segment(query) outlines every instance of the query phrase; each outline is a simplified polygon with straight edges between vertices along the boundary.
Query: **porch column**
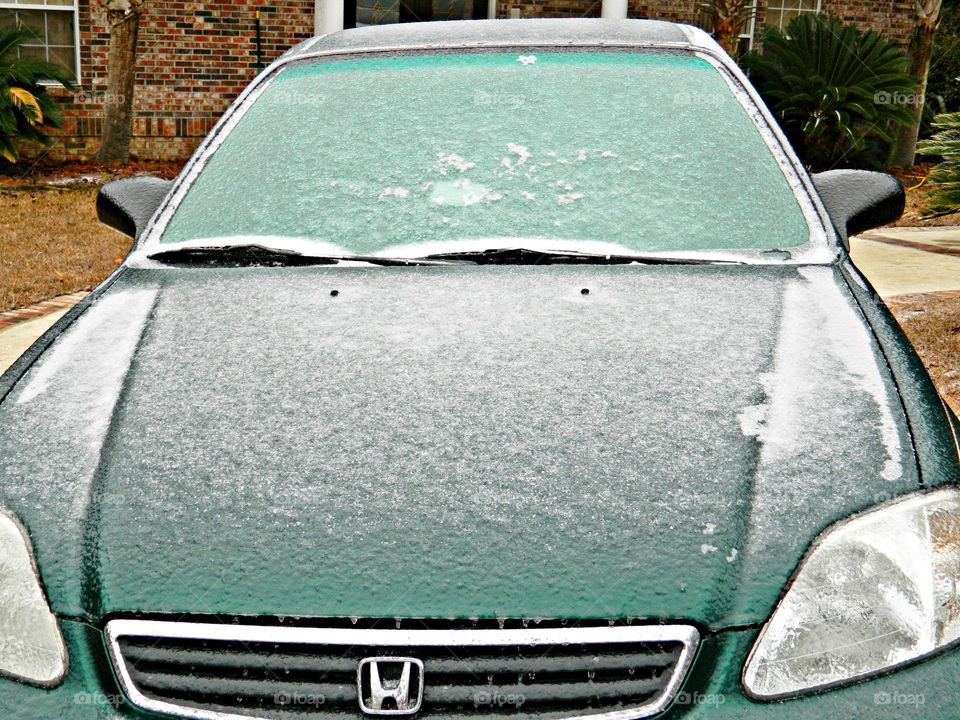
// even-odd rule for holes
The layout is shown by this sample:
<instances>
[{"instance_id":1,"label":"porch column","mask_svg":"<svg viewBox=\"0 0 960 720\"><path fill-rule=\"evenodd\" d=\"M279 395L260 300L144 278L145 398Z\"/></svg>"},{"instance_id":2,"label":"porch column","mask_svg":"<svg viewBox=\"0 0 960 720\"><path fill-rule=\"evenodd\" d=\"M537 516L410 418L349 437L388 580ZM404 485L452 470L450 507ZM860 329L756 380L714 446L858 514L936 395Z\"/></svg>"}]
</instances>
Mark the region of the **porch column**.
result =
<instances>
[{"instance_id":1,"label":"porch column","mask_svg":"<svg viewBox=\"0 0 960 720\"><path fill-rule=\"evenodd\" d=\"M602 0L601 13L601 18L616 19L627 19L627 10L628 4L627 0Z\"/></svg>"},{"instance_id":2,"label":"porch column","mask_svg":"<svg viewBox=\"0 0 960 720\"><path fill-rule=\"evenodd\" d=\"M344 21L343 0L315 0L315 35L321 35L343 29Z\"/></svg>"}]
</instances>

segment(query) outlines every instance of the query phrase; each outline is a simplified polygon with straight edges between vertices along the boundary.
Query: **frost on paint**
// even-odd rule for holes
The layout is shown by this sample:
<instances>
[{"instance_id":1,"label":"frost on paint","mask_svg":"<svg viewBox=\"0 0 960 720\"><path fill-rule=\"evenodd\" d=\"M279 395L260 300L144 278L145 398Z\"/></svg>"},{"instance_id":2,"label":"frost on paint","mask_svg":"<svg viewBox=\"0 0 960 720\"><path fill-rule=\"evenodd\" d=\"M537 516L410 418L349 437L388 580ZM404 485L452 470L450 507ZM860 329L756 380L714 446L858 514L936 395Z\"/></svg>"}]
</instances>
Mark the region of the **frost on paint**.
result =
<instances>
[{"instance_id":1,"label":"frost on paint","mask_svg":"<svg viewBox=\"0 0 960 720\"><path fill-rule=\"evenodd\" d=\"M134 289L127 274L39 362L0 407L0 501L46 540L36 548L54 610L78 617L146 607L155 612L183 612L183 584L215 590L190 599L194 612L319 616L686 617L711 625L763 623L810 540L811 528L872 504L876 492L902 492L917 485L908 443L901 441L901 478L890 482L880 475L890 459L870 364L884 368L867 343L849 369L834 356L857 348L836 341L857 326L856 308L831 268L805 277L794 267L612 266L456 266L403 270L341 267L162 270L164 290ZM788 359L796 365L784 397L776 387L768 399L760 375L785 373ZM763 438L742 431L742 410L770 405L753 420ZM437 214L455 227L464 208L449 203ZM410 199L389 204L399 214L412 202L418 185L379 184L412 189ZM889 420L899 433L905 425L891 400ZM94 591L80 573L94 566ZM551 192L541 202L560 216Z\"/></svg>"},{"instance_id":2,"label":"frost on paint","mask_svg":"<svg viewBox=\"0 0 960 720\"><path fill-rule=\"evenodd\" d=\"M877 406L876 425L887 456L880 475L891 482L900 478L902 448L888 387L880 373L874 342L861 318L848 310L847 301L833 281L831 269L810 268L800 271L805 280L793 282L786 288L778 351L773 371L760 376L767 401L743 409L739 418L744 433L758 438L762 445L761 460L771 465L780 464L811 450L802 434L797 432L807 421L799 415L811 411L796 394L804 392L806 378L822 378L839 373L845 376L851 385L869 396ZM829 396L824 396L822 410L825 415L834 409ZM822 341L816 344L809 342L818 329Z\"/></svg>"},{"instance_id":3,"label":"frost on paint","mask_svg":"<svg viewBox=\"0 0 960 720\"><path fill-rule=\"evenodd\" d=\"M129 370L157 296L155 288L123 288L118 280L111 291L95 302L46 351L0 406L0 487L0 504L28 523L23 510L53 519L57 529L44 535L44 543L36 548L37 554L48 553L42 565L48 583L61 576L61 572L69 568L68 577L82 567L84 521L89 511L94 478Z\"/></svg>"},{"instance_id":4,"label":"frost on paint","mask_svg":"<svg viewBox=\"0 0 960 720\"><path fill-rule=\"evenodd\" d=\"M757 465L753 476L749 530L738 554L732 556L742 568L745 583L740 595L748 603L736 612L755 611L758 601L750 588L760 581L765 556L776 553L800 558L808 541L798 544L794 539L824 524L817 502L812 509L810 498L828 498L835 513L831 520L855 512L905 488L915 488L917 481L902 411L876 343L852 299L830 267L800 268L796 277L784 283L777 340L768 366L760 372L756 399L736 413L742 433L757 443Z\"/></svg>"}]
</instances>

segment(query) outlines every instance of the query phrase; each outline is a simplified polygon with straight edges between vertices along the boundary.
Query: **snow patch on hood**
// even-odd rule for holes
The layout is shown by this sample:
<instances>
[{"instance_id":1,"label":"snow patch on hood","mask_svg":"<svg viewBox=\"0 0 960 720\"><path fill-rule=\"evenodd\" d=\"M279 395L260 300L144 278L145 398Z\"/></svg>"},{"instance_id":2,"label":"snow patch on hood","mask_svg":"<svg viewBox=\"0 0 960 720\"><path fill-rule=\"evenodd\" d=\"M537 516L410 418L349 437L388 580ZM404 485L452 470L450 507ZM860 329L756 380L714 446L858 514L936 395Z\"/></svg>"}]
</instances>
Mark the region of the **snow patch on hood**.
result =
<instances>
[{"instance_id":1,"label":"snow patch on hood","mask_svg":"<svg viewBox=\"0 0 960 720\"><path fill-rule=\"evenodd\" d=\"M829 268L801 268L800 273L807 282L794 282L785 289L783 318L773 372L760 376L767 398L766 402L744 408L738 418L745 435L757 437L762 442L764 459L772 463L785 462L805 449L802 436L796 429L811 421L797 418L799 406L797 394L804 391L804 378L817 377L829 373L844 372L851 384L869 395L878 407L877 421L887 456L881 475L885 480L894 481L902 476L902 445L884 381L878 366L873 341L865 325L849 307L848 302L834 281ZM822 340L818 343L809 342L814 336ZM830 402L830 397L823 397L824 405Z\"/></svg>"},{"instance_id":2,"label":"snow patch on hood","mask_svg":"<svg viewBox=\"0 0 960 720\"><path fill-rule=\"evenodd\" d=\"M156 295L155 291L121 291L106 297L78 319L74 325L58 340L29 375L27 383L16 399L16 404L29 403L47 391L58 379L71 362L82 356L78 350L95 341L100 351L87 359L87 375L70 378L75 391L89 390L83 383L96 383L98 391L94 400L115 400L116 393L104 392L122 380ZM104 379L115 381L104 383Z\"/></svg>"}]
</instances>

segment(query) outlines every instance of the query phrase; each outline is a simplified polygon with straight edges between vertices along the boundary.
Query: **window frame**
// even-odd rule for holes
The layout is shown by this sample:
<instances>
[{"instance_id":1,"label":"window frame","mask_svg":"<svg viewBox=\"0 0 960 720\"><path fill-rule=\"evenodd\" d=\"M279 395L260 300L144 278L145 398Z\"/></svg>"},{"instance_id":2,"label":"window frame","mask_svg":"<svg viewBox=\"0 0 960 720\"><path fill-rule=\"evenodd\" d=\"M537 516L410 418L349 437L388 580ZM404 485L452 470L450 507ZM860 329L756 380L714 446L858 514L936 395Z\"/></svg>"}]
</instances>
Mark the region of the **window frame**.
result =
<instances>
[{"instance_id":1,"label":"window frame","mask_svg":"<svg viewBox=\"0 0 960 720\"><path fill-rule=\"evenodd\" d=\"M778 30L783 31L784 27L783 18L783 13L793 8L786 7L790 0L768 0L765 12L765 18L764 25L769 28L774 27ZM801 8L797 8L798 15L813 14L819 14L823 12L823 0L816 0L816 9ZM779 22L775 25L770 22L770 14L771 10L780 12Z\"/></svg>"},{"instance_id":2,"label":"window frame","mask_svg":"<svg viewBox=\"0 0 960 720\"><path fill-rule=\"evenodd\" d=\"M743 32L737 37L741 40L747 40L746 51L749 52L754 49L757 23L757 17L759 10L759 0L753 0L752 7L752 14Z\"/></svg>"},{"instance_id":3,"label":"window frame","mask_svg":"<svg viewBox=\"0 0 960 720\"><path fill-rule=\"evenodd\" d=\"M42 2L11 2L7 0L0 0L0 11L9 10L36 11L73 13L74 54L75 72L74 80L79 86L82 75L81 65L79 16L80 12L79 5L79 0L72 0L70 4L46 4ZM60 84L52 81L41 81L44 86L55 86ZM46 43L47 37L44 37L44 47L48 52L50 46Z\"/></svg>"}]
</instances>

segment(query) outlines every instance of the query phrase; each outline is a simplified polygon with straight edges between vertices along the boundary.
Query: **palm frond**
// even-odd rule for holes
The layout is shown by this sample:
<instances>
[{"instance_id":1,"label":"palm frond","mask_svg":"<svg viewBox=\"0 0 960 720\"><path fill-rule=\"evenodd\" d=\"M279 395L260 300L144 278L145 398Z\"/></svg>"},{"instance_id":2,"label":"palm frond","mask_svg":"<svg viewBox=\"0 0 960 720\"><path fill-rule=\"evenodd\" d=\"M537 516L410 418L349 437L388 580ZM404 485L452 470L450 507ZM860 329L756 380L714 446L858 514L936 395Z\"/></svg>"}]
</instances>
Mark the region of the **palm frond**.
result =
<instances>
[{"instance_id":1,"label":"palm frond","mask_svg":"<svg viewBox=\"0 0 960 720\"><path fill-rule=\"evenodd\" d=\"M960 212L960 113L939 114L933 121L934 134L930 140L922 141L918 147L918 154L929 157L938 157L942 160L929 174L927 182L933 191L924 208L924 216L932 217Z\"/></svg>"},{"instance_id":2,"label":"palm frond","mask_svg":"<svg viewBox=\"0 0 960 720\"><path fill-rule=\"evenodd\" d=\"M68 89L74 88L73 80L66 68L23 55L19 50L34 37L32 32L23 28L0 31L0 157L10 162L16 162L18 157L17 146L24 142L51 144L50 130L62 127L62 117L58 104L48 93L44 83L55 80Z\"/></svg>"},{"instance_id":3,"label":"palm frond","mask_svg":"<svg viewBox=\"0 0 960 720\"><path fill-rule=\"evenodd\" d=\"M770 29L762 37L760 51L749 53L744 63L754 83L806 163L815 168L832 167L855 151L864 148L871 137L887 142L892 139L894 127L911 122L910 100L917 89L907 74L908 61L896 45L873 31L862 32L833 18L815 14L805 14L796 18L782 31Z\"/></svg>"}]
</instances>

